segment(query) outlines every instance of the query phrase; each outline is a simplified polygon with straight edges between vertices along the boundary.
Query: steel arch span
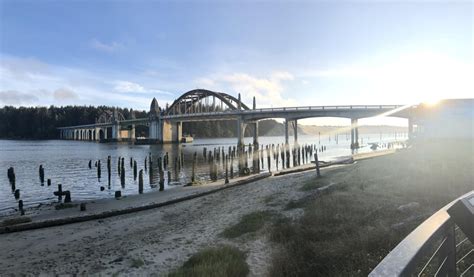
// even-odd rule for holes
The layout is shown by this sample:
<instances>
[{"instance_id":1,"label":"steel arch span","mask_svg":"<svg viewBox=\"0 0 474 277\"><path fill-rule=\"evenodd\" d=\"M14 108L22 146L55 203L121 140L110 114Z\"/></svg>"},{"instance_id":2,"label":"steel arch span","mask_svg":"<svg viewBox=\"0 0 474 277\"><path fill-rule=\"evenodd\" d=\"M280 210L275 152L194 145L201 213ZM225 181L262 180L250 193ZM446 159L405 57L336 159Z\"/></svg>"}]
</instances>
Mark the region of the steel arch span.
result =
<instances>
[{"instance_id":1,"label":"steel arch span","mask_svg":"<svg viewBox=\"0 0 474 277\"><path fill-rule=\"evenodd\" d=\"M239 100L231 95L225 93L212 91L203 89L196 89L187 92L182 95L173 102L172 105L167 108L165 115L170 115L182 113L196 113L203 112L197 110L199 106L202 107L202 100L208 97L213 97L219 100L224 104L231 110L239 110L239 106L240 106L240 110L249 110L248 106L240 101L240 105L239 104Z\"/></svg>"}]
</instances>

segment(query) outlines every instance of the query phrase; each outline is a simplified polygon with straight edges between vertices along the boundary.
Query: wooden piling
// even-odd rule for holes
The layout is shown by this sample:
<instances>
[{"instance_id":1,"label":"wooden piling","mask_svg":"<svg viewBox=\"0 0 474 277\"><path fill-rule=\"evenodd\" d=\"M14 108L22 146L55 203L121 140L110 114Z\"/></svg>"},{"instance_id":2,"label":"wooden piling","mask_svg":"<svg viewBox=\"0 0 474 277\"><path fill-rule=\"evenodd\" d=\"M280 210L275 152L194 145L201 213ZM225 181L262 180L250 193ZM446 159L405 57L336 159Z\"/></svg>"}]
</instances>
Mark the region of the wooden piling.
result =
<instances>
[{"instance_id":1,"label":"wooden piling","mask_svg":"<svg viewBox=\"0 0 474 277\"><path fill-rule=\"evenodd\" d=\"M100 182L101 174L101 164L100 160L98 160L97 165L97 176Z\"/></svg>"},{"instance_id":2,"label":"wooden piling","mask_svg":"<svg viewBox=\"0 0 474 277\"><path fill-rule=\"evenodd\" d=\"M65 199L64 198L64 203L70 203L71 201L71 195L70 191L64 191Z\"/></svg>"},{"instance_id":3,"label":"wooden piling","mask_svg":"<svg viewBox=\"0 0 474 277\"><path fill-rule=\"evenodd\" d=\"M134 180L136 180L137 176L137 163L135 160L133 163L133 172Z\"/></svg>"},{"instance_id":4,"label":"wooden piling","mask_svg":"<svg viewBox=\"0 0 474 277\"><path fill-rule=\"evenodd\" d=\"M44 170L43 165L40 165L39 170L39 174L40 180L43 185L44 182Z\"/></svg>"},{"instance_id":5,"label":"wooden piling","mask_svg":"<svg viewBox=\"0 0 474 277\"><path fill-rule=\"evenodd\" d=\"M228 172L228 157L226 154L225 159L225 184L228 184L229 183Z\"/></svg>"},{"instance_id":6,"label":"wooden piling","mask_svg":"<svg viewBox=\"0 0 474 277\"><path fill-rule=\"evenodd\" d=\"M107 163L108 179L108 184L110 187L111 183L111 156L108 156Z\"/></svg>"},{"instance_id":7,"label":"wooden piling","mask_svg":"<svg viewBox=\"0 0 474 277\"><path fill-rule=\"evenodd\" d=\"M19 200L18 203L19 210L21 215L24 215L25 214L24 209L24 207L23 200Z\"/></svg>"},{"instance_id":8,"label":"wooden piling","mask_svg":"<svg viewBox=\"0 0 474 277\"><path fill-rule=\"evenodd\" d=\"M88 165L89 169L93 168L92 167L92 162L90 159Z\"/></svg>"},{"instance_id":9,"label":"wooden piling","mask_svg":"<svg viewBox=\"0 0 474 277\"><path fill-rule=\"evenodd\" d=\"M161 171L159 173L159 191L163 191L164 189L164 173L165 172Z\"/></svg>"},{"instance_id":10,"label":"wooden piling","mask_svg":"<svg viewBox=\"0 0 474 277\"><path fill-rule=\"evenodd\" d=\"M320 169L318 157L317 151L314 156L315 157L315 161L317 176L318 178L321 177L320 173Z\"/></svg>"},{"instance_id":11,"label":"wooden piling","mask_svg":"<svg viewBox=\"0 0 474 277\"><path fill-rule=\"evenodd\" d=\"M139 194L142 194L143 192L143 170L140 170L139 173L139 177L138 190Z\"/></svg>"},{"instance_id":12,"label":"wooden piling","mask_svg":"<svg viewBox=\"0 0 474 277\"><path fill-rule=\"evenodd\" d=\"M121 186L124 187L125 185L125 168L123 167L123 163L122 165L120 174Z\"/></svg>"},{"instance_id":13,"label":"wooden piling","mask_svg":"<svg viewBox=\"0 0 474 277\"><path fill-rule=\"evenodd\" d=\"M197 161L197 152L194 152L193 159L192 168L191 183L194 184L195 182L195 169Z\"/></svg>"}]
</instances>

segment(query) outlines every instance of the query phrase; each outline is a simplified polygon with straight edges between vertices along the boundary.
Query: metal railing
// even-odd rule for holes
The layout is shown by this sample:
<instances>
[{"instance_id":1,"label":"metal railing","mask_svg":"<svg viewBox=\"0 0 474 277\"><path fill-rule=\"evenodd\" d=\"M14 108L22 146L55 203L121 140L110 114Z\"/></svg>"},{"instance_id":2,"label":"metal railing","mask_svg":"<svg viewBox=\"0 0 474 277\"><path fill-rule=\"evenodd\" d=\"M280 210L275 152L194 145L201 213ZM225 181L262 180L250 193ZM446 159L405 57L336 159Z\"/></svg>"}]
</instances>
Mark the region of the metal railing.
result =
<instances>
[{"instance_id":1,"label":"metal railing","mask_svg":"<svg viewBox=\"0 0 474 277\"><path fill-rule=\"evenodd\" d=\"M474 246L454 223L447 211L458 199L474 194L473 190L447 205L438 211L421 224L391 251L377 266L369 275L370 277L381 276L474 276Z\"/></svg>"}]
</instances>

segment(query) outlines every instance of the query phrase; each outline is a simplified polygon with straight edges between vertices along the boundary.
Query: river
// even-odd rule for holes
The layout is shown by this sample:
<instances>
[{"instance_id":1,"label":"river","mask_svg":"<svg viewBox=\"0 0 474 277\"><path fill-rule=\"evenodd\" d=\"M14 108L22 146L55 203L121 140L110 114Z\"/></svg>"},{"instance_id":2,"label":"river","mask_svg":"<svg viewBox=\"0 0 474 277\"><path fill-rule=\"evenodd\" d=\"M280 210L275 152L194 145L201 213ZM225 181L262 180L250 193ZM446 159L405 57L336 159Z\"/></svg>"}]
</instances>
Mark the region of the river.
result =
<instances>
[{"instance_id":1,"label":"river","mask_svg":"<svg viewBox=\"0 0 474 277\"><path fill-rule=\"evenodd\" d=\"M105 144L91 142L56 140L33 141L21 140L0 140L0 167L3 172L0 176L0 215L11 212L18 207L18 203L13 194L7 175L7 169L13 166L16 176L16 188L20 190L21 197L26 208L57 201L57 197L52 194L57 188L57 184L62 184L64 190L69 190L73 200L88 200L114 197L115 190L121 190L123 195L138 194L138 180L134 179L132 167L130 167L130 157L137 161L138 170L144 169L145 158L151 153L154 158L162 156L168 151L170 164L167 169L171 172L171 183L165 177L165 190L188 183L191 177L192 159L194 152L197 152L198 161L196 171L196 178L201 181L209 181L209 165L204 161L203 154L204 146L209 151L222 146L227 154L228 146L234 147L236 143L236 138L217 138L215 139L195 139L193 143L181 144L149 145ZM334 137L324 136L319 140L318 136L301 135L298 139L300 145L308 144L325 145L327 150L319 154L319 160L327 161L342 156L347 156L351 154L349 137L344 134L338 136L338 141ZM406 134L399 134L397 138L392 134L374 134L361 136L361 148L357 149L358 153L371 152L370 143L383 143L406 139ZM147 171L144 170L144 193L157 189L158 177L156 172L151 183ZM125 187L121 186L117 165L118 157L125 157ZM259 143L264 145L284 143L284 136L260 137ZM184 167L179 172L174 170L174 160L182 150L184 157ZM111 156L112 165L111 182L109 188L107 177L107 156ZM38 171L40 164L45 168L45 183L41 184ZM101 159L102 179L97 179L97 170L94 163ZM253 139L249 137L245 139L246 144L251 143ZM51 179L53 185L47 186L46 179ZM265 158L263 171L267 171L267 163ZM234 162L234 173L237 169L237 158ZM221 165L219 169L221 178L224 171ZM92 169L89 169L88 164L92 159ZM272 168L276 164L272 159ZM294 142L291 136L289 142Z\"/></svg>"}]
</instances>

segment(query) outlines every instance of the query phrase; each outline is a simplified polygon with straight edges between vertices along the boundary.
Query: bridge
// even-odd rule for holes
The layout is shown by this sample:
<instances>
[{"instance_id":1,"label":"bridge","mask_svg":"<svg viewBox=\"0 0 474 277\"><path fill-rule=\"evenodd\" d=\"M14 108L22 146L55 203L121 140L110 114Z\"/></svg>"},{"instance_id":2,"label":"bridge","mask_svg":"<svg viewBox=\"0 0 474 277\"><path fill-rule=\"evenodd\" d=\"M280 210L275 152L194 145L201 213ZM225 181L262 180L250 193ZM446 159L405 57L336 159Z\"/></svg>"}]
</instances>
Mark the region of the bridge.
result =
<instances>
[{"instance_id":1,"label":"bridge","mask_svg":"<svg viewBox=\"0 0 474 277\"><path fill-rule=\"evenodd\" d=\"M256 98L254 96L252 108L242 103L240 93L237 98L225 93L201 89L196 89L185 93L168 106L161 108L155 98L151 101L149 116L144 118L134 118L133 112L131 118L127 119L116 110L103 113L93 124L59 127L60 139L99 141L136 141L135 128L139 125L148 127L149 135L147 142L151 144L158 143L182 142L182 122L228 120L236 120L238 146L242 146L244 142L244 133L247 127L252 128L253 142L258 148L258 122L263 119L276 118L284 119L285 133L285 143L289 144L289 129L293 129L295 144L298 144L298 120L307 118L328 117L351 118L351 148L358 148L359 144L358 133L358 119L379 116L387 116L408 118L408 130L410 138L413 131L413 124L414 106L398 105L356 105L334 106L310 106L271 108L256 109Z\"/></svg>"}]
</instances>

